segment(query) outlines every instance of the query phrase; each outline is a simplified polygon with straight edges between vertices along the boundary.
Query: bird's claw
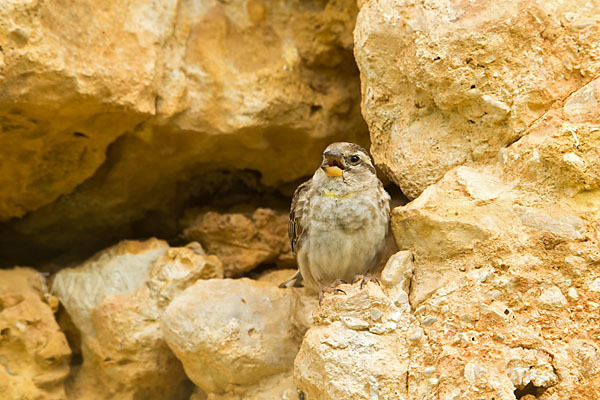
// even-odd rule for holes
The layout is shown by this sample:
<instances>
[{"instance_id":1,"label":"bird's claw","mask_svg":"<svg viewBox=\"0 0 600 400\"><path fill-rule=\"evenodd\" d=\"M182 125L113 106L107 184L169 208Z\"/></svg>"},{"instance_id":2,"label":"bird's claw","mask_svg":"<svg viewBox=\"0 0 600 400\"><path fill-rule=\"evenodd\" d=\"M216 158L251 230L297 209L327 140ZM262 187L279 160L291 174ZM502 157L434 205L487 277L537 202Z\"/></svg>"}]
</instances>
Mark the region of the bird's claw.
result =
<instances>
[{"instance_id":1,"label":"bird's claw","mask_svg":"<svg viewBox=\"0 0 600 400\"><path fill-rule=\"evenodd\" d=\"M346 282L342 280L338 279L332 283L332 284L326 287L322 288L319 294L319 306L320 306L325 293L343 293L344 295L348 295L345 291L341 289L336 287L338 285L342 283L346 284Z\"/></svg>"},{"instance_id":2,"label":"bird's claw","mask_svg":"<svg viewBox=\"0 0 600 400\"><path fill-rule=\"evenodd\" d=\"M377 284L377 285L381 285L379 279L375 276L369 273L368 273L364 275L358 275L354 276L352 280L352 284L354 284L360 281L360 289L362 289L367 282L373 282Z\"/></svg>"}]
</instances>

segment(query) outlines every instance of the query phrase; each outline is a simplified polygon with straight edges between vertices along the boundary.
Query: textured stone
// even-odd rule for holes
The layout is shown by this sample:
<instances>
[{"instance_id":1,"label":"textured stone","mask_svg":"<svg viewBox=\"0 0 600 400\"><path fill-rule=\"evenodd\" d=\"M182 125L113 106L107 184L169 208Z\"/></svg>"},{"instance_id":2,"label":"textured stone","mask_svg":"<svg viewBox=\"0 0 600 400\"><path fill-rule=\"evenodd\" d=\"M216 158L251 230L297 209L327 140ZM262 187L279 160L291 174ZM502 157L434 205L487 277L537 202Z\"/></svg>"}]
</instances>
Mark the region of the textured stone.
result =
<instances>
[{"instance_id":1,"label":"textured stone","mask_svg":"<svg viewBox=\"0 0 600 400\"><path fill-rule=\"evenodd\" d=\"M198 281L181 294L170 304L161 320L161 327L169 346L183 363L186 372L190 379L206 393L223 396L228 392L233 396L239 396L244 387L260 386L264 390L268 385L265 380L276 386L273 376L284 374L290 371L309 319L310 312L316 301L313 297L303 297L304 289L279 289L274 283L254 281L245 278L237 280L218 280Z\"/></svg>"},{"instance_id":2,"label":"textured stone","mask_svg":"<svg viewBox=\"0 0 600 400\"><path fill-rule=\"evenodd\" d=\"M360 10L355 31L355 53L361 76L363 99L363 113L370 129L375 162L411 199L415 198L429 185L437 181L452 167L467 163L495 158L498 151L516 140L555 104L564 100L599 73L598 44L600 5L586 0L533 2L522 0L502 4L491 0L478 1L475 8L470 2L438 0L428 0L424 2L385 0L365 1ZM570 98L566 111L572 120L596 121L598 114L596 103L598 89L596 85Z\"/></svg>"},{"instance_id":3,"label":"textured stone","mask_svg":"<svg viewBox=\"0 0 600 400\"><path fill-rule=\"evenodd\" d=\"M3 399L60 400L66 399L64 381L70 371L69 364L71 352L65 336L60 330L54 316L57 304L53 310L50 305L57 299L45 295L41 277L32 269L19 267L9 270L0 270L0 394Z\"/></svg>"},{"instance_id":4,"label":"textured stone","mask_svg":"<svg viewBox=\"0 0 600 400\"><path fill-rule=\"evenodd\" d=\"M392 214L392 229L401 250L414 252L409 299L424 336L412 331L409 337L419 341L419 346L411 354L408 385L410 398L491 398L511 400L533 396L540 399L593 399L600 385L597 376L590 374L590 360L597 358L598 347L581 338L596 338L599 327L596 316L599 298L597 263L600 171L599 126L592 112L579 112L575 121L565 106L576 98L582 111L596 100L587 94L598 84L594 81L574 92L564 103L557 104L528 129L520 140L500 152L499 157L475 165L455 167L408 205L395 208ZM425 379L420 372L431 366L439 373ZM574 153L585 163L583 167L565 156Z\"/></svg>"},{"instance_id":5,"label":"textured stone","mask_svg":"<svg viewBox=\"0 0 600 400\"><path fill-rule=\"evenodd\" d=\"M98 399L109 399L115 396L125 399L145 398L150 399L184 399L188 397L192 386L187 379L181 364L165 343L158 320L175 295L199 279L222 277L223 273L221 262L215 257L203 255L198 243L186 248L170 248L166 242L154 239L143 242L126 241L107 249L76 268L63 269L55 277L52 286L81 335L81 353L84 361L67 388L68 395L75 398Z\"/></svg>"},{"instance_id":6,"label":"textured stone","mask_svg":"<svg viewBox=\"0 0 600 400\"><path fill-rule=\"evenodd\" d=\"M290 248L288 236L288 213L279 213L269 209L259 208L250 215L235 213L220 214L215 212L208 212L191 220L184 231L183 236L186 240L195 240L201 243L208 253L217 255L223 263L226 276L237 276L252 269L261 264L271 263L281 266L295 266L295 261Z\"/></svg>"},{"instance_id":7,"label":"textured stone","mask_svg":"<svg viewBox=\"0 0 600 400\"><path fill-rule=\"evenodd\" d=\"M359 285L342 285L338 286L347 294L326 295L320 307L313 314L315 322L306 335L294 364L294 376L300 390L305 394L307 399L400 399L408 398L406 382L409 369L409 344L407 331L416 327L416 320L407 313L396 307L391 299L384 295L379 286L369 283L362 290Z\"/></svg>"},{"instance_id":8,"label":"textured stone","mask_svg":"<svg viewBox=\"0 0 600 400\"><path fill-rule=\"evenodd\" d=\"M128 0L120 2L84 0L75 4L60 2L41 3L28 0L13 0L0 5L0 127L0 145L5 155L0 162L0 222L24 216L7 224L5 238L52 253L85 245L97 249L129 236L176 235L178 215L190 198L205 199L212 195L227 202L229 193L246 184L252 192L273 188L311 174L320 162L320 153L331 141L346 140L368 145L368 131L361 116L358 72L352 56L352 31L358 10L354 0L324 2L243 0L225 1ZM8 254L14 246L3 249Z\"/></svg>"},{"instance_id":9,"label":"textured stone","mask_svg":"<svg viewBox=\"0 0 600 400\"><path fill-rule=\"evenodd\" d=\"M559 288L555 286L548 288L543 290L540 296L538 301L541 307L550 310L559 309L563 308L567 305L567 301Z\"/></svg>"}]
</instances>

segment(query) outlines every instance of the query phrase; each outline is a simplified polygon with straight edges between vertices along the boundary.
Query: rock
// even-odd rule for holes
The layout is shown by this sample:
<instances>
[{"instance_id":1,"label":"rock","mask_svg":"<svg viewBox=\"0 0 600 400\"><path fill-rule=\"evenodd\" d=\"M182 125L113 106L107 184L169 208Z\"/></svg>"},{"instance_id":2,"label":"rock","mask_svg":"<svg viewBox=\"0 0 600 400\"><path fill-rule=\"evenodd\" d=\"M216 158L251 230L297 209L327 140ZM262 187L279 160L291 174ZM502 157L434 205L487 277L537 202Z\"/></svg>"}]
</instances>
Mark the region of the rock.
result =
<instances>
[{"instance_id":1,"label":"rock","mask_svg":"<svg viewBox=\"0 0 600 400\"><path fill-rule=\"evenodd\" d=\"M48 303L57 299L46 295L42 283L43 277L30 268L17 267L9 270L0 270L0 392L5 399L40 399L62 400L67 398L65 393L64 382L70 370L69 364L71 352L65 336L61 331L54 317L54 312Z\"/></svg>"},{"instance_id":2,"label":"rock","mask_svg":"<svg viewBox=\"0 0 600 400\"><path fill-rule=\"evenodd\" d=\"M301 2L285 3L256 0L178 2L174 0L109 2L85 1L69 5L15 0L0 9L2 53L0 57L0 119L3 133L0 145L6 154L0 166L0 221L8 221L2 238L19 243L19 249L2 249L13 257L34 246L44 255L101 248L125 237L178 234L177 218L189 199L217 198L227 202L230 193L246 184L251 192L270 190L311 174L320 163L322 150L331 142L345 140L368 145L368 130L361 116L359 78L352 52L352 33L357 12L355 0L337 0L310 6Z\"/></svg>"},{"instance_id":3,"label":"rock","mask_svg":"<svg viewBox=\"0 0 600 400\"><path fill-rule=\"evenodd\" d=\"M81 335L81 349L83 364L67 388L69 396L76 398L107 399L117 397L125 399L143 398L152 399L187 399L192 387L185 374L181 364L165 343L158 320L173 298L197 280L222 277L222 265L216 257L203 255L196 244L186 248L170 248L166 242L154 239L143 242L124 241L100 253L80 266L61 270L54 279L53 288Z\"/></svg>"},{"instance_id":4,"label":"rock","mask_svg":"<svg viewBox=\"0 0 600 400\"><path fill-rule=\"evenodd\" d=\"M515 399L532 393L539 398L551 398L556 393L565 398L591 398L580 387L599 387L599 381L589 374L590 360L596 357L597 348L581 345L579 341L600 329L594 316L598 310L597 295L600 291L595 264L598 242L597 228L599 199L597 187L600 177L598 123L579 117L578 121L570 120L565 108L568 101L547 112L519 141L505 149L498 158L474 165L456 167L409 204L393 209L392 229L400 249L414 254L409 294L410 303L424 333L422 337L411 331L411 343L420 343L411 354L408 385L412 398L424 398L434 394L440 398L458 398L467 391L478 398ZM584 169L563 158L571 151L586 162ZM419 372L431 367L444 373L443 379L434 375L426 380ZM589 90L585 86L573 94L581 100L580 91Z\"/></svg>"},{"instance_id":5,"label":"rock","mask_svg":"<svg viewBox=\"0 0 600 400\"><path fill-rule=\"evenodd\" d=\"M559 309L564 308L567 304L567 300L564 296L559 288L555 286L552 286L542 291L538 301L541 307L550 310Z\"/></svg>"},{"instance_id":6,"label":"rock","mask_svg":"<svg viewBox=\"0 0 600 400\"><path fill-rule=\"evenodd\" d=\"M344 399L348 398L365 399L399 399L408 398L406 382L409 371L409 350L408 331L416 328L416 320L409 314L396 307L391 299L386 296L377 285L368 283L362 290L359 285L342 285L338 286L347 294L326 295L321 306L313 312L315 323L307 332L294 364L294 376L300 390L305 393L307 399Z\"/></svg>"},{"instance_id":7,"label":"rock","mask_svg":"<svg viewBox=\"0 0 600 400\"><path fill-rule=\"evenodd\" d=\"M551 232L560 235L566 236L572 239L582 239L586 229L582 220L576 216L570 215L564 215L564 211L556 213L562 216L553 217L543 212L541 212L532 208L515 205L514 209L518 216L522 224L532 227L536 229Z\"/></svg>"},{"instance_id":8,"label":"rock","mask_svg":"<svg viewBox=\"0 0 600 400\"><path fill-rule=\"evenodd\" d=\"M409 251L401 251L392 255L387 262L381 274L381 282L388 290L387 294L394 302L396 306L407 311L410 311L409 299L408 294L410 290L410 286L413 273L413 267L414 255Z\"/></svg>"},{"instance_id":9,"label":"rock","mask_svg":"<svg viewBox=\"0 0 600 400\"><path fill-rule=\"evenodd\" d=\"M237 213L220 214L216 212L207 212L190 221L183 234L184 239L199 241L208 253L217 255L223 263L226 276L230 277L239 275L249 271L261 264L273 263L284 267L295 266L295 259L291 251L288 236L288 215L268 209L257 208L252 215Z\"/></svg>"},{"instance_id":10,"label":"rock","mask_svg":"<svg viewBox=\"0 0 600 400\"><path fill-rule=\"evenodd\" d=\"M172 302L161 319L161 327L168 345L182 362L187 374L194 383L210 396L239 396L241 391L249 390L254 393L265 390L277 392L275 377L289 372L307 327L306 322L317 299L303 299L304 289L279 289L275 284L245 279L235 280L218 280L199 281L187 289ZM269 387L269 381L274 387ZM281 388L285 391L290 388Z\"/></svg>"},{"instance_id":11,"label":"rock","mask_svg":"<svg viewBox=\"0 0 600 400\"><path fill-rule=\"evenodd\" d=\"M518 0L505 7L491 0L479 1L476 10L468 3L434 0L427 3L387 0L363 1L355 28L355 54L361 74L363 113L370 129L373 155L376 163L402 190L412 200L452 168L464 164L494 159L498 151L518 139L555 104L569 98L565 109L571 120L597 121L598 111L596 104L597 86L590 87L576 96L569 96L598 75L600 66L596 60L596 36L600 29L600 5L582 0L566 3L554 0L540 3Z\"/></svg>"},{"instance_id":12,"label":"rock","mask_svg":"<svg viewBox=\"0 0 600 400\"><path fill-rule=\"evenodd\" d=\"M550 387L554 385L558 382L558 378L556 374L552 363L552 359L549 354L535 350L519 348L514 348L509 351L507 367L507 373L513 384L517 389L523 389L528 385L535 387Z\"/></svg>"}]
</instances>

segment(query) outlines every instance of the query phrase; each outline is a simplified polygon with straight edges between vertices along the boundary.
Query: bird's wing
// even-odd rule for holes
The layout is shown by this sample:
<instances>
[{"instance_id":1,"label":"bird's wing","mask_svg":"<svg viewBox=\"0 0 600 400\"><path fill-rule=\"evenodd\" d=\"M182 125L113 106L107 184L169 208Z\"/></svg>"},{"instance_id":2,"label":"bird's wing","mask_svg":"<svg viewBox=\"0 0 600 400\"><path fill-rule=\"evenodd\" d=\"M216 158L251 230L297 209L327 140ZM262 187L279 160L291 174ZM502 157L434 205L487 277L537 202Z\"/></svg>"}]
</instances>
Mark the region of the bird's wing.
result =
<instances>
[{"instance_id":1,"label":"bird's wing","mask_svg":"<svg viewBox=\"0 0 600 400\"><path fill-rule=\"evenodd\" d=\"M311 180L308 180L299 186L294 193L290 211L288 227L288 234L291 248L294 254L296 254L298 249L299 243L306 231L306 222L303 218L308 206L308 191Z\"/></svg>"}]
</instances>

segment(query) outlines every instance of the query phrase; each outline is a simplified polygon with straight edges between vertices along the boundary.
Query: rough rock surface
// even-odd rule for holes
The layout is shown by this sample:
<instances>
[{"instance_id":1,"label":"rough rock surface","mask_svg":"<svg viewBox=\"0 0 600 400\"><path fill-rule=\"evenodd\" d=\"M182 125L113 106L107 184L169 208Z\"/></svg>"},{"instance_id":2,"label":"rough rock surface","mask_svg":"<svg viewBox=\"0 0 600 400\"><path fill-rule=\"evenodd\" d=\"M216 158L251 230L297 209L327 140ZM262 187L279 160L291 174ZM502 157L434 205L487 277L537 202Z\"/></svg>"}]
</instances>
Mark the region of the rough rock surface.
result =
<instances>
[{"instance_id":1,"label":"rough rock surface","mask_svg":"<svg viewBox=\"0 0 600 400\"><path fill-rule=\"evenodd\" d=\"M65 336L60 330L54 316L58 303L55 297L45 295L41 277L31 268L15 268L10 270L0 270L0 395L3 399L60 400L66 399L64 381L69 372L69 361L71 352Z\"/></svg>"},{"instance_id":2,"label":"rough rock surface","mask_svg":"<svg viewBox=\"0 0 600 400\"><path fill-rule=\"evenodd\" d=\"M598 285L600 202L600 115L597 102L600 97L600 79L595 79L572 94L537 120L520 140L501 152L498 161L454 168L411 203L395 209L392 216L392 228L400 248L413 250L415 257L409 300L428 340L428 347L419 348L412 354L408 384L410 398L479 398L514 399L530 395L542 400L593 399L600 389L600 371L595 364L600 360L599 322L600 294ZM422 372L430 369L434 372L428 377Z\"/></svg>"},{"instance_id":3,"label":"rough rock surface","mask_svg":"<svg viewBox=\"0 0 600 400\"><path fill-rule=\"evenodd\" d=\"M600 3L584 0L568 1L536 1L520 0L507 3L490 0L471 2L456 0L431 0L421 1L372 0L364 1L358 17L355 33L355 54L361 73L363 113L370 129L375 162L413 200L429 185L437 181L454 166L494 158L500 148L511 144L525 133L529 127L555 104L559 103L598 74L600 70Z\"/></svg>"},{"instance_id":4,"label":"rough rock surface","mask_svg":"<svg viewBox=\"0 0 600 400\"><path fill-rule=\"evenodd\" d=\"M313 312L314 324L306 334L300 350L294 364L294 375L299 387L307 399L407 399L407 376L409 369L411 338L418 326L416 319L405 310L398 308L390 298L375 283L368 283L362 290L359 284L338 286L347 294L326 295L320 307Z\"/></svg>"},{"instance_id":5,"label":"rough rock surface","mask_svg":"<svg viewBox=\"0 0 600 400\"><path fill-rule=\"evenodd\" d=\"M358 73L352 54L352 31L358 10L354 0L273 2L258 0L217 1L129 0L120 2L89 0L72 3L17 0L0 4L0 145L4 155L0 161L0 221L26 216L7 225L6 240L26 241L48 251L70 249L73 243L97 245L112 242L133 232L176 234L177 214L190 197L201 198L223 185L248 176L257 177L258 184L273 187L310 174L319 163L321 150L330 142L343 139L368 144L367 128L360 114L360 91ZM150 215L154 223L145 222Z\"/></svg>"},{"instance_id":6,"label":"rough rock surface","mask_svg":"<svg viewBox=\"0 0 600 400\"><path fill-rule=\"evenodd\" d=\"M226 213L208 212L193 219L183 233L184 239L190 241L198 241L209 254L214 254L222 261L226 277L237 276L252 269L261 264L269 263L284 267L295 266L295 261L289 245L288 234L288 214L279 213L269 209L259 208L251 215L239 213Z\"/></svg>"},{"instance_id":7,"label":"rough rock surface","mask_svg":"<svg viewBox=\"0 0 600 400\"><path fill-rule=\"evenodd\" d=\"M76 371L67 388L70 398L109 399L115 396L124 399L146 398L151 399L186 399L192 389L180 363L165 343L158 320L174 296L199 279L222 277L222 265L216 257L203 255L198 244L185 248L170 248L166 242L154 239L143 242L129 241L122 242L102 252L78 267L61 270L54 279L52 288L69 314L74 324L80 331L83 362L80 370Z\"/></svg>"},{"instance_id":8,"label":"rough rock surface","mask_svg":"<svg viewBox=\"0 0 600 400\"><path fill-rule=\"evenodd\" d=\"M238 398L279 398L296 394L290 378L292 366L304 333L311 321L310 314L316 303L316 297L306 295L304 289L280 289L274 284L267 281L256 281L244 278L236 280L232 279L199 281L180 294L168 307L161 320L162 329L167 343L181 361L189 378L213 399Z\"/></svg>"}]
</instances>

